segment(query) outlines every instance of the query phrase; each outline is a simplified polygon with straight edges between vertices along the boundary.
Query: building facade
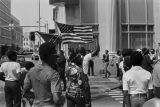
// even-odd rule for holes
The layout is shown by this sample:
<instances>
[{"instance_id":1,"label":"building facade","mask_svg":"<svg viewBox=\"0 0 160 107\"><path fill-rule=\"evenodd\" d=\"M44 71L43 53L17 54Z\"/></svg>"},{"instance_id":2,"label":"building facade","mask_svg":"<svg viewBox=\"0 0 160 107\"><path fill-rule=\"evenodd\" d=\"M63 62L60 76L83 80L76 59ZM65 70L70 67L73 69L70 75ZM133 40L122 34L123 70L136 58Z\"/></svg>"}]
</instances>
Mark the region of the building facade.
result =
<instances>
[{"instance_id":1,"label":"building facade","mask_svg":"<svg viewBox=\"0 0 160 107\"><path fill-rule=\"evenodd\" d=\"M141 49L145 47L150 48L156 48L158 42L160 42L160 37L158 36L160 33L159 29L160 27L160 20L159 22L160 14L160 1L158 0L50 0L50 4L55 5L57 10L55 15L58 20L61 19L62 24L64 22L68 24L97 24L99 25L98 30L99 34L98 38L100 45L101 50L100 53L100 57L104 53L106 49L110 51L108 52L114 53L118 50L121 50L127 48L137 49ZM62 13L62 9L63 7L63 11Z\"/></svg>"},{"instance_id":2,"label":"building facade","mask_svg":"<svg viewBox=\"0 0 160 107\"><path fill-rule=\"evenodd\" d=\"M9 46L14 45L20 47L21 49L23 45L22 40L23 36L22 32L23 32L21 27L9 27L7 26L12 25L18 26L20 25L20 21L14 16L11 13L11 0L0 0L0 27L1 25L0 30L0 49L1 47L1 46L5 45Z\"/></svg>"}]
</instances>

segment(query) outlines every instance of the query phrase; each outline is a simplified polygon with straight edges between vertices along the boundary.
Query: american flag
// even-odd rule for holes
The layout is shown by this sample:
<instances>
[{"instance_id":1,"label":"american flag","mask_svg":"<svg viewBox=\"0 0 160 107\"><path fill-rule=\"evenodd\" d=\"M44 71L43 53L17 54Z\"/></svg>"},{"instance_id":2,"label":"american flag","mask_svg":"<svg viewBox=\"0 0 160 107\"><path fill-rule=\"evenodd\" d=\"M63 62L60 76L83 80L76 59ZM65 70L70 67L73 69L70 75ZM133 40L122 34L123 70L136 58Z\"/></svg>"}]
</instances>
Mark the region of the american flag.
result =
<instances>
[{"instance_id":1,"label":"american flag","mask_svg":"<svg viewBox=\"0 0 160 107\"><path fill-rule=\"evenodd\" d=\"M93 41L93 30L92 26L84 25L69 25L56 22L56 24L59 29L59 31L62 37L62 40L63 44L68 43L88 43L92 41Z\"/></svg>"}]
</instances>

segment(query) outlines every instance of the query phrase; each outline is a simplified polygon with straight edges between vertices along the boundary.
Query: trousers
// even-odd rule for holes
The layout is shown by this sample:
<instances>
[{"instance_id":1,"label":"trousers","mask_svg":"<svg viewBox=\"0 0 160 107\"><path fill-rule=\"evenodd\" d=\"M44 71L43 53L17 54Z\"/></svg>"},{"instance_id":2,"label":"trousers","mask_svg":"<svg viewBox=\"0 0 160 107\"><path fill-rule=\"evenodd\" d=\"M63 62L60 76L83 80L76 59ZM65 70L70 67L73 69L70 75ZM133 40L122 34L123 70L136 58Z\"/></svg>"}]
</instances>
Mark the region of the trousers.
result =
<instances>
[{"instance_id":1,"label":"trousers","mask_svg":"<svg viewBox=\"0 0 160 107\"><path fill-rule=\"evenodd\" d=\"M143 107L143 105L147 100L147 95L142 95L144 96L130 96L131 107Z\"/></svg>"},{"instance_id":2,"label":"trousers","mask_svg":"<svg viewBox=\"0 0 160 107\"><path fill-rule=\"evenodd\" d=\"M5 93L6 107L21 107L21 88L19 82L15 81L5 81L5 85L4 89Z\"/></svg>"}]
</instances>

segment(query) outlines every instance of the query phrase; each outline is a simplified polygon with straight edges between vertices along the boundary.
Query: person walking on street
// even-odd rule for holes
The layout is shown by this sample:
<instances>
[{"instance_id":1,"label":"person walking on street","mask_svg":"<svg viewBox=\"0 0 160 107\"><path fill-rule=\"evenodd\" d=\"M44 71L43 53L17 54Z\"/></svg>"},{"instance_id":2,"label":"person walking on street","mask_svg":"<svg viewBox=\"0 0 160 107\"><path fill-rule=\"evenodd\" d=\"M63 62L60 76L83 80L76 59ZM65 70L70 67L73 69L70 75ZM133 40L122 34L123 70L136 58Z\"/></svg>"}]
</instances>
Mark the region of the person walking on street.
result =
<instances>
[{"instance_id":1,"label":"person walking on street","mask_svg":"<svg viewBox=\"0 0 160 107\"><path fill-rule=\"evenodd\" d=\"M0 68L0 72L3 72L5 75L5 84L4 91L5 93L6 107L21 107L21 88L19 78L20 80L20 75L21 71L20 64L16 62L17 56L17 55L16 51L8 51L7 54L8 61L3 63L2 64Z\"/></svg>"},{"instance_id":2,"label":"person walking on street","mask_svg":"<svg viewBox=\"0 0 160 107\"><path fill-rule=\"evenodd\" d=\"M108 70L107 67L108 69L109 62L109 58L108 49L107 51L106 49L105 54L103 54L103 59L104 67L104 71L105 75L104 78L109 78L111 74Z\"/></svg>"},{"instance_id":3,"label":"person walking on street","mask_svg":"<svg viewBox=\"0 0 160 107\"><path fill-rule=\"evenodd\" d=\"M31 69L27 75L26 76L24 83L24 87L23 94L27 93L26 92L32 88L33 88L34 93L35 97L34 103L34 107L59 107L63 106L65 99L63 95L62 96L61 81L58 71L57 73L57 53L55 45L52 43L46 42L42 44L39 49L39 53L42 63L41 65L37 65Z\"/></svg>"},{"instance_id":4,"label":"person walking on street","mask_svg":"<svg viewBox=\"0 0 160 107\"><path fill-rule=\"evenodd\" d=\"M132 52L130 59L131 60L132 68L126 72L123 76L123 91L125 103L126 107L142 107L145 102L153 97L153 86L152 77L151 73L147 71L141 67L142 60L143 58L141 53L137 51L133 51L135 52Z\"/></svg>"}]
</instances>

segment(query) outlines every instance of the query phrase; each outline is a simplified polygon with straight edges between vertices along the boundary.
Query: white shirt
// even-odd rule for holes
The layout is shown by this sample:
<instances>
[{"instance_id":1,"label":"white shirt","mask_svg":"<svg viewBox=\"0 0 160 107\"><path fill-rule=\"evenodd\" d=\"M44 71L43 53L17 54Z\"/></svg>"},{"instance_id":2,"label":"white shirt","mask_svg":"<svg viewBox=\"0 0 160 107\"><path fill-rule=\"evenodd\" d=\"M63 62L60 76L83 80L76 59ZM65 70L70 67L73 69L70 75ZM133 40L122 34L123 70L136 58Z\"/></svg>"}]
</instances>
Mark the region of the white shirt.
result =
<instances>
[{"instance_id":1,"label":"white shirt","mask_svg":"<svg viewBox=\"0 0 160 107\"><path fill-rule=\"evenodd\" d=\"M2 64L0 68L0 72L4 72L5 76L5 80L11 81L15 81L19 79L20 78L18 74L20 72L21 72L20 64L16 62L6 62L2 63Z\"/></svg>"},{"instance_id":2,"label":"white shirt","mask_svg":"<svg viewBox=\"0 0 160 107\"><path fill-rule=\"evenodd\" d=\"M88 73L89 60L92 60L92 54L90 53L86 55L85 54L83 61L83 71L85 74L89 74Z\"/></svg>"},{"instance_id":3,"label":"white shirt","mask_svg":"<svg viewBox=\"0 0 160 107\"><path fill-rule=\"evenodd\" d=\"M142 67L138 66L134 66L123 75L123 90L128 90L128 93L131 94L146 93L147 93L148 89L153 89L153 85L151 73L143 69Z\"/></svg>"}]
</instances>

